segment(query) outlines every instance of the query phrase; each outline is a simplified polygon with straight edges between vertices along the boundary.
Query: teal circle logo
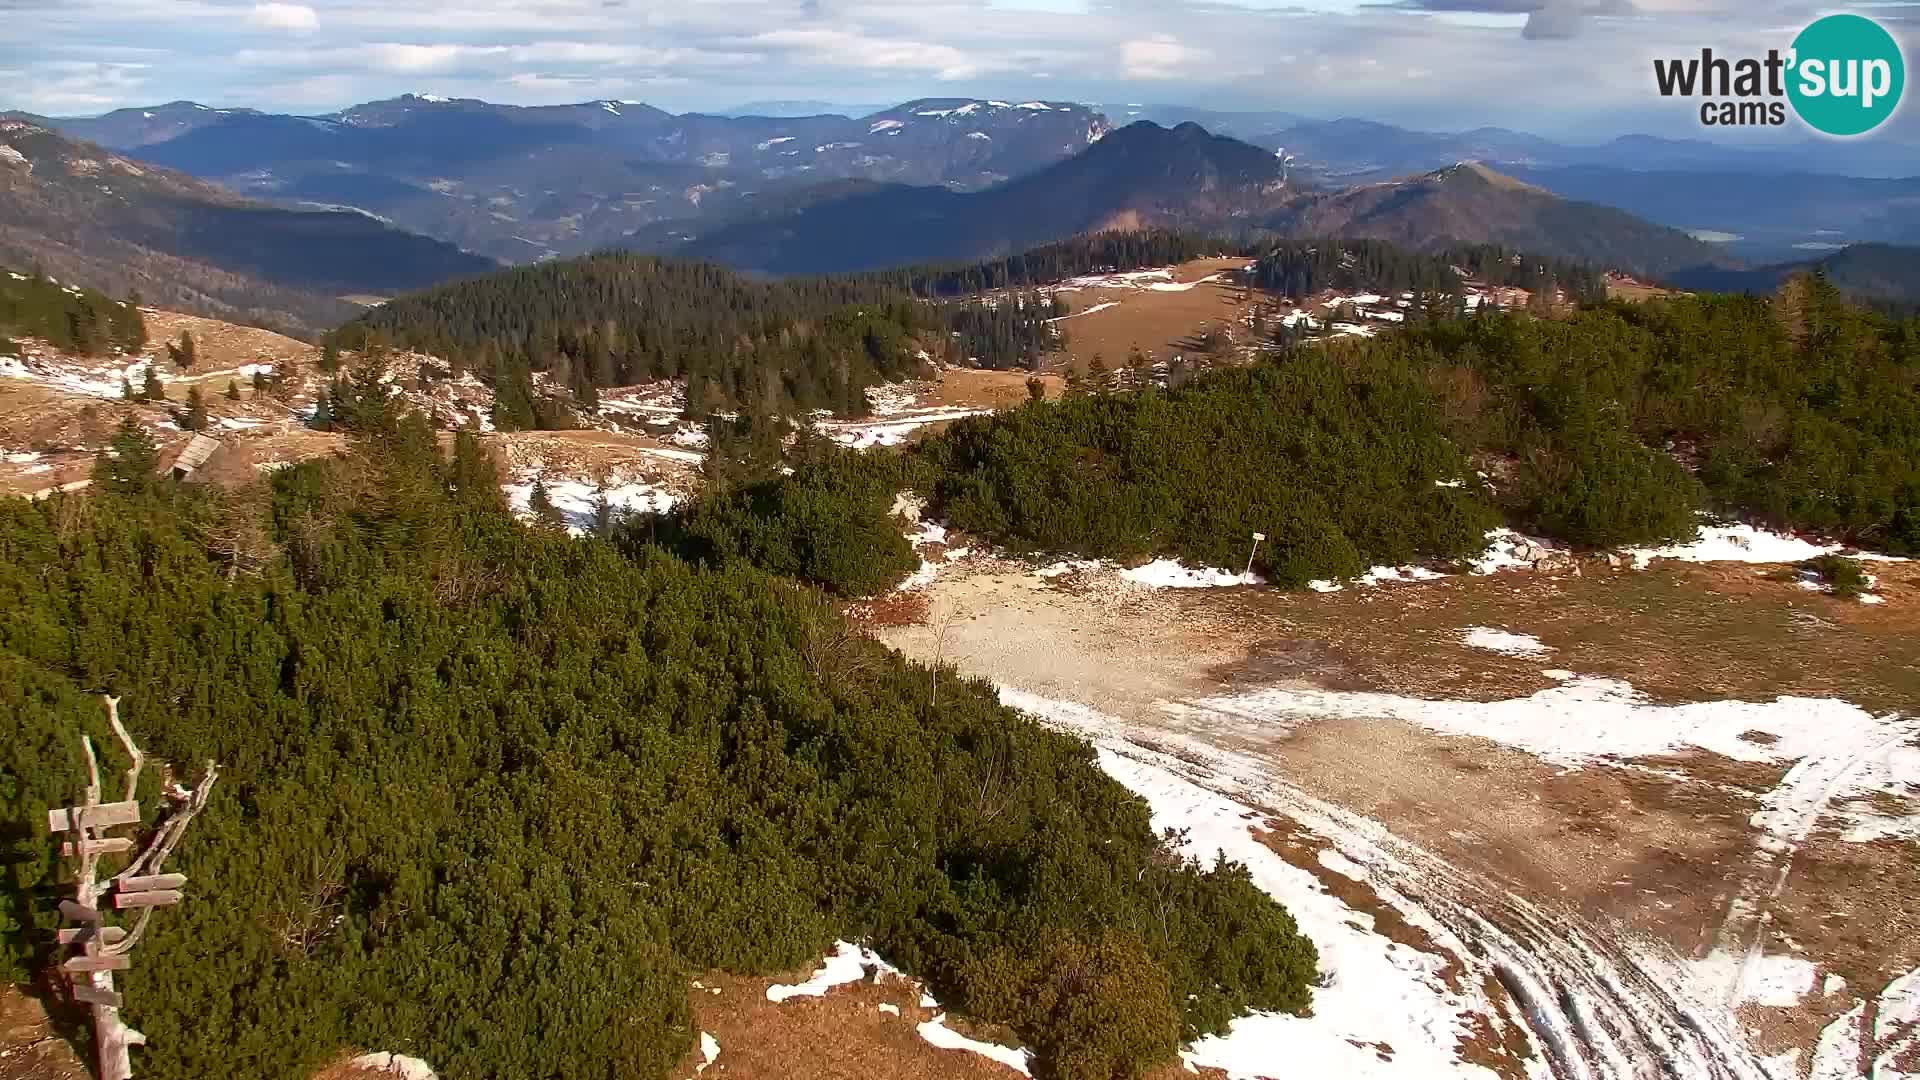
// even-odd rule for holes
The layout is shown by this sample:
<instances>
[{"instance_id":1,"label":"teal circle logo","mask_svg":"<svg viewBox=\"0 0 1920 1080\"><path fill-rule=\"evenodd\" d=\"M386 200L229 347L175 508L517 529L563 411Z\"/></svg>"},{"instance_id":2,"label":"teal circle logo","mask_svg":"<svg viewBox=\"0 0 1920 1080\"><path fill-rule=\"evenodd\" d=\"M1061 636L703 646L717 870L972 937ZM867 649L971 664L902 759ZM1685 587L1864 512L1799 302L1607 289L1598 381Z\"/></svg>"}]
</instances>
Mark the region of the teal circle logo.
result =
<instances>
[{"instance_id":1,"label":"teal circle logo","mask_svg":"<svg viewBox=\"0 0 1920 1080\"><path fill-rule=\"evenodd\" d=\"M1898 105L1904 89L1904 60L1899 44L1890 33L1873 20L1854 14L1837 14L1821 18L1806 27L1794 40L1788 94L1796 112L1808 125L1825 134L1846 137L1870 132L1890 117Z\"/></svg>"}]
</instances>

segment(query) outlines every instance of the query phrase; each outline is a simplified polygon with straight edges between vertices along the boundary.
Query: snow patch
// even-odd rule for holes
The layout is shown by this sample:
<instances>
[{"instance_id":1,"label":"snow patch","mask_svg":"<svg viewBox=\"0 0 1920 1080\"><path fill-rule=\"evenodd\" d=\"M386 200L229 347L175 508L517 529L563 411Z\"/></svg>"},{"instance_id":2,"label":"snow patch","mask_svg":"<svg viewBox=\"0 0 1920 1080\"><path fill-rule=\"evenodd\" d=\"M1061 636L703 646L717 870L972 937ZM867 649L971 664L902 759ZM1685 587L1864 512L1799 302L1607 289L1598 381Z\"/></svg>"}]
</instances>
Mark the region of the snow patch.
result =
<instances>
[{"instance_id":1,"label":"snow patch","mask_svg":"<svg viewBox=\"0 0 1920 1080\"><path fill-rule=\"evenodd\" d=\"M1859 1075L1859 1064L1861 1053L1861 1029L1863 1025L1865 1002L1860 1002L1844 1015L1830 1023L1822 1032L1815 1049L1808 1080L1855 1080Z\"/></svg>"},{"instance_id":2,"label":"snow patch","mask_svg":"<svg viewBox=\"0 0 1920 1080\"><path fill-rule=\"evenodd\" d=\"M1081 311L1047 320L1050 324L1092 314L1115 307L1120 306L1119 302L1108 301L1099 303Z\"/></svg>"},{"instance_id":3,"label":"snow patch","mask_svg":"<svg viewBox=\"0 0 1920 1080\"><path fill-rule=\"evenodd\" d=\"M351 1060L350 1066L393 1077L397 1080L436 1080L436 1075L428 1064L421 1059L388 1052L377 1052L358 1056Z\"/></svg>"},{"instance_id":4,"label":"snow patch","mask_svg":"<svg viewBox=\"0 0 1920 1080\"><path fill-rule=\"evenodd\" d=\"M1792 1008L1798 1006L1812 994L1819 977L1816 965L1804 958L1789 954L1753 955L1741 958L1716 950L1698 963L1704 983L1724 988L1732 1005L1751 1003L1773 1008Z\"/></svg>"},{"instance_id":5,"label":"snow patch","mask_svg":"<svg viewBox=\"0 0 1920 1080\"><path fill-rule=\"evenodd\" d=\"M1208 568L1189 569L1178 561L1163 559L1143 566L1122 571L1120 576L1130 582L1152 588L1194 589L1263 584L1265 579L1253 574L1232 574L1227 571Z\"/></svg>"},{"instance_id":6,"label":"snow patch","mask_svg":"<svg viewBox=\"0 0 1920 1080\"><path fill-rule=\"evenodd\" d=\"M837 940L834 950L807 981L795 984L774 984L766 990L766 1000L779 1003L798 997L821 997L835 987L864 980L870 968L877 977L888 974L898 975L899 971L868 948Z\"/></svg>"},{"instance_id":7,"label":"snow patch","mask_svg":"<svg viewBox=\"0 0 1920 1080\"><path fill-rule=\"evenodd\" d=\"M1468 646L1509 656L1530 658L1543 656L1555 651L1531 635L1519 634L1488 627L1472 627L1463 632L1461 641Z\"/></svg>"},{"instance_id":8,"label":"snow patch","mask_svg":"<svg viewBox=\"0 0 1920 1080\"><path fill-rule=\"evenodd\" d=\"M720 1052L720 1047L714 1036L703 1030L700 1035L700 1049L702 1060L696 1067L696 1074L701 1073L716 1060Z\"/></svg>"},{"instance_id":9,"label":"snow patch","mask_svg":"<svg viewBox=\"0 0 1920 1080\"><path fill-rule=\"evenodd\" d=\"M1024 1076L1032 1076L1028 1063L1031 1056L1027 1051L972 1039L945 1026L945 1016L942 1014L918 1025L917 1030L921 1038L938 1048L962 1050L979 1054L1015 1070Z\"/></svg>"},{"instance_id":10,"label":"snow patch","mask_svg":"<svg viewBox=\"0 0 1920 1080\"><path fill-rule=\"evenodd\" d=\"M584 535L594 524L596 502L603 493L596 485L576 480L550 479L544 482L549 500L561 514L568 532L576 536ZM615 514L666 513L679 501L678 497L643 481L623 481L617 478L609 481L603 495ZM523 519L532 519L530 502L534 481L530 475L524 481L501 486L512 511Z\"/></svg>"},{"instance_id":11,"label":"snow patch","mask_svg":"<svg viewBox=\"0 0 1920 1080\"><path fill-rule=\"evenodd\" d=\"M1697 539L1689 543L1656 548L1630 549L1626 552L1634 561L1636 568L1644 569L1657 559L1699 563L1722 562L1766 564L1803 562L1825 554L1848 553L1842 545L1818 544L1799 537L1776 533L1745 524L1703 526ZM1908 560L1882 555L1849 553L1849 557L1867 561L1904 562Z\"/></svg>"},{"instance_id":12,"label":"snow patch","mask_svg":"<svg viewBox=\"0 0 1920 1080\"><path fill-rule=\"evenodd\" d=\"M885 420L877 421L834 421L822 423L819 428L828 438L840 445L856 449L897 446L905 442L916 430L929 424L951 421L991 412L986 409L954 408L929 408L904 411Z\"/></svg>"}]
</instances>

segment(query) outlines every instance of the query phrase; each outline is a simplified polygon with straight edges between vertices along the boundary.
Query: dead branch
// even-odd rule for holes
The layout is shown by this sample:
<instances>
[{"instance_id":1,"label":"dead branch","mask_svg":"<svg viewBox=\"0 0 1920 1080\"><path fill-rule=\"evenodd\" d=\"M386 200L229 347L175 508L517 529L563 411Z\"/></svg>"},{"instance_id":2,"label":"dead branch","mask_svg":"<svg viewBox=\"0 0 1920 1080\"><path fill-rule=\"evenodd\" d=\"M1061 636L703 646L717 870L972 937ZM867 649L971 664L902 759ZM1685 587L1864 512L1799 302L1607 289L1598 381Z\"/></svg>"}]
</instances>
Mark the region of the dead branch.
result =
<instances>
[{"instance_id":1,"label":"dead branch","mask_svg":"<svg viewBox=\"0 0 1920 1080\"><path fill-rule=\"evenodd\" d=\"M80 735L89 781L84 804L50 811L49 828L72 835L66 849L77 862L73 902L62 902L63 920L80 922L81 926L61 929L61 942L79 946L82 952L62 962L76 1000L91 1005L99 1080L131 1080L130 1049L147 1043L146 1036L128 1026L120 1016L121 995L115 990L114 972L128 967L127 954L143 937L156 909L178 903L185 876L158 874L195 815L205 807L218 771L211 761L197 788L176 798L179 804L167 815L124 871L102 882L98 876L101 855L132 850L136 845L130 838L106 836L108 829L139 824L140 816L135 795L146 758L117 715L118 698L102 695L113 731L131 761L125 780L125 798L117 803L102 804L99 763L90 736ZM139 909L131 930L111 925L102 901L112 892L114 909Z\"/></svg>"},{"instance_id":2,"label":"dead branch","mask_svg":"<svg viewBox=\"0 0 1920 1080\"><path fill-rule=\"evenodd\" d=\"M117 706L120 699L116 697L104 696L108 711L109 723L123 747L131 759L131 765L127 774L124 801L133 801L136 796L138 777L144 765L145 758L128 733L118 716Z\"/></svg>"}]
</instances>

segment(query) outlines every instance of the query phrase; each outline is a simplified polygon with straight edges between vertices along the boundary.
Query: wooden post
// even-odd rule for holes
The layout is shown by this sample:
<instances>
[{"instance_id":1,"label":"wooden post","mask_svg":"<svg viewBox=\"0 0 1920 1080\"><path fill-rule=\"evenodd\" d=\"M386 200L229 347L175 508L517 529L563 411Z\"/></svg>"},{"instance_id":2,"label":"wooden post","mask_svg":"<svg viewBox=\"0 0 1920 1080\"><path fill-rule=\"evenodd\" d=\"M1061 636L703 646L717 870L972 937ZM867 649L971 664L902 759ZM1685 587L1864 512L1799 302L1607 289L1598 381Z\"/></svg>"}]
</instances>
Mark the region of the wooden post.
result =
<instances>
[{"instance_id":1,"label":"wooden post","mask_svg":"<svg viewBox=\"0 0 1920 1080\"><path fill-rule=\"evenodd\" d=\"M88 767L89 781L84 804L49 811L49 830L74 834L62 847L64 856L77 860L74 896L59 905L63 920L81 925L60 929L59 942L80 947L80 953L65 960L61 967L72 983L73 999L91 1006L99 1080L131 1080L130 1048L146 1044L146 1036L126 1025L119 1012L123 999L114 986L114 973L131 967L130 951L142 937L155 910L181 902L185 875L161 873L161 868L193 817L205 806L218 771L211 761L198 787L182 796L172 796L177 803L142 847L129 837L105 837L104 830L140 823L136 792L145 757L117 717L118 698L103 695L111 728L131 760L121 801L101 803L99 764L90 737L80 737ZM100 881L100 857L131 852L141 851L118 876ZM111 893L114 910L134 909L139 912L131 929L108 925L101 901Z\"/></svg>"}]
</instances>

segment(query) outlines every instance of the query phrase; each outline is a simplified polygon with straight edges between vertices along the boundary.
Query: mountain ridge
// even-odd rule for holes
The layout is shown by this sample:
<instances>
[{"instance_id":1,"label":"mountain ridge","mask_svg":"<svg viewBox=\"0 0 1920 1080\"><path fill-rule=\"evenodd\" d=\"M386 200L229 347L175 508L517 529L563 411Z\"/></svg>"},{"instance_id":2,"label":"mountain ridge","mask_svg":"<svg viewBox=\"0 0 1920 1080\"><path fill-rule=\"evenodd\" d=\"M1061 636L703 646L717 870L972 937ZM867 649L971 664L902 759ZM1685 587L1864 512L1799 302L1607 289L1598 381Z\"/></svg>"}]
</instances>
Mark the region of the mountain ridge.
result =
<instances>
[{"instance_id":1,"label":"mountain ridge","mask_svg":"<svg viewBox=\"0 0 1920 1080\"><path fill-rule=\"evenodd\" d=\"M1689 266L1725 264L1721 251L1676 229L1658 225L1612 207L1570 200L1477 162L1461 162L1439 170L1307 197L1264 221L1266 227L1287 235L1361 237L1388 241L1413 250L1430 250L1455 244L1488 244L1581 261L1638 274L1659 274Z\"/></svg>"},{"instance_id":2,"label":"mountain ridge","mask_svg":"<svg viewBox=\"0 0 1920 1080\"><path fill-rule=\"evenodd\" d=\"M1112 132L1072 158L982 192L962 193L923 187L886 187L810 204L786 215L732 224L675 246L656 235L651 246L764 273L789 274L860 271L907 264L969 260L1007 254L1089 231L1181 225L1195 218L1230 220L1276 209L1288 194L1283 164L1265 151L1187 123L1171 129L1143 121Z\"/></svg>"},{"instance_id":3,"label":"mountain ridge","mask_svg":"<svg viewBox=\"0 0 1920 1080\"><path fill-rule=\"evenodd\" d=\"M520 106L410 93L316 116L208 109L189 103L156 122L143 117L149 110L120 110L98 118L48 122L81 139L99 136L121 152L221 184L247 195L293 203L354 206L509 263L589 252L657 222L704 217L761 199L784 200L795 188L846 179L977 190L1072 156L1109 132L1105 116L1075 103L947 98L911 100L856 119L832 114L790 117L675 114L635 101L605 100L551 106Z\"/></svg>"},{"instance_id":4,"label":"mountain ridge","mask_svg":"<svg viewBox=\"0 0 1920 1080\"><path fill-rule=\"evenodd\" d=\"M150 300L235 321L266 322L307 333L326 328L354 310L340 295L399 292L494 268L499 264L440 241L394 228L361 211L301 211L250 200L197 178L135 161L90 143L73 140L16 116L0 115L0 262L43 268L59 277L122 296L137 290Z\"/></svg>"}]
</instances>

